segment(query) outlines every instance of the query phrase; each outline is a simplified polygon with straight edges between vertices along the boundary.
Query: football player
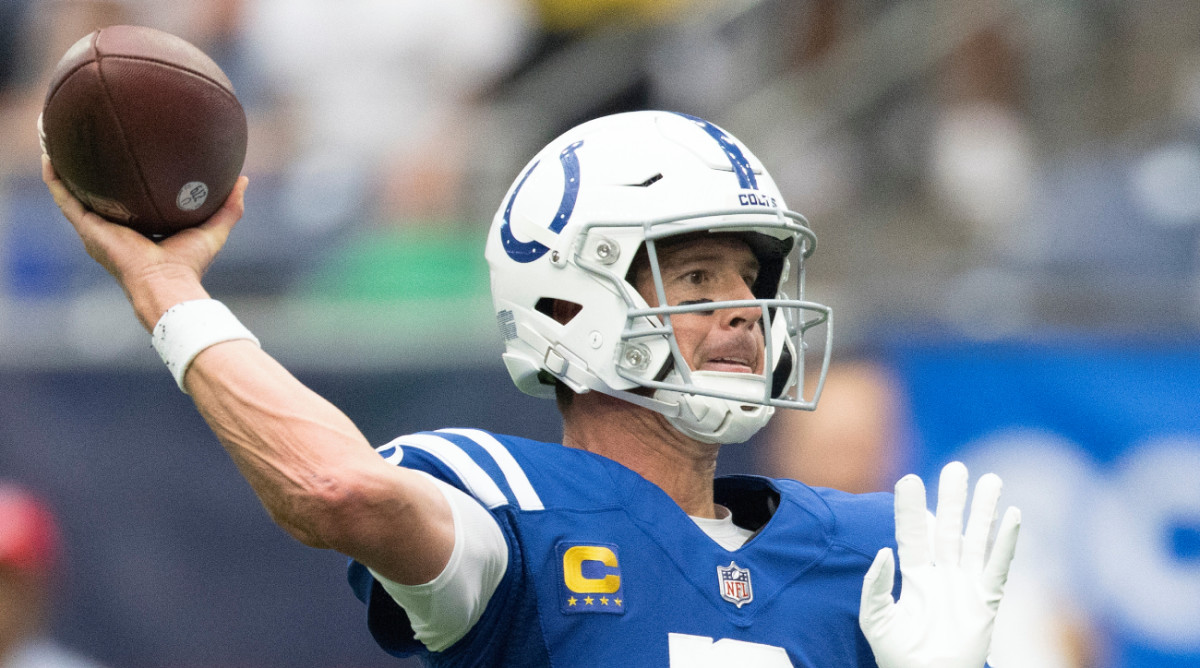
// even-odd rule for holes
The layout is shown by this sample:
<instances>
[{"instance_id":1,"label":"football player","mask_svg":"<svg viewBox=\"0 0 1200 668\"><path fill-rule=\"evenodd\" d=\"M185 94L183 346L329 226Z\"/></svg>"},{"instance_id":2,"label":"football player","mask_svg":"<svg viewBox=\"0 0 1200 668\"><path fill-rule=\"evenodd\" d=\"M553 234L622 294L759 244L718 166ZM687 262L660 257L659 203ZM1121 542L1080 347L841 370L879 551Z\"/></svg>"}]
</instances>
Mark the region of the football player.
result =
<instances>
[{"instance_id":1,"label":"football player","mask_svg":"<svg viewBox=\"0 0 1200 668\"><path fill-rule=\"evenodd\" d=\"M62 570L63 540L58 518L46 499L32 489L16 482L0 481L0 668L104 668L99 663L64 646L51 636L51 627L57 582Z\"/></svg>"},{"instance_id":2,"label":"football player","mask_svg":"<svg viewBox=\"0 0 1200 668\"><path fill-rule=\"evenodd\" d=\"M814 409L822 380L806 389L804 361L815 348L822 378L829 361L829 308L804 299L803 264L816 246L805 218L787 208L771 177L744 144L710 122L674 112L637 112L594 119L553 140L520 171L494 217L486 248L505 364L521 391L558 400L564 426L561 446L467 428L405 435L373 452L351 421L271 359L224 305L210 298L199 280L242 212L244 178L219 213L203 225L155 243L87 212L68 194L45 159L43 178L92 255L118 279L178 384L194 401L276 521L306 544L349 554L351 585L367 607L369 628L384 650L440 666L881 666L885 668L979 668L984 665L993 621L1015 545L1018 515L1006 512L992 549L988 548L1000 485L995 475L981 477L964 531L967 473L960 463L943 470L936 517L928 519L923 483L913 475L901 479L894 495L853 495L755 476L713 477L720 446L751 438L778 408Z\"/></svg>"}]
</instances>

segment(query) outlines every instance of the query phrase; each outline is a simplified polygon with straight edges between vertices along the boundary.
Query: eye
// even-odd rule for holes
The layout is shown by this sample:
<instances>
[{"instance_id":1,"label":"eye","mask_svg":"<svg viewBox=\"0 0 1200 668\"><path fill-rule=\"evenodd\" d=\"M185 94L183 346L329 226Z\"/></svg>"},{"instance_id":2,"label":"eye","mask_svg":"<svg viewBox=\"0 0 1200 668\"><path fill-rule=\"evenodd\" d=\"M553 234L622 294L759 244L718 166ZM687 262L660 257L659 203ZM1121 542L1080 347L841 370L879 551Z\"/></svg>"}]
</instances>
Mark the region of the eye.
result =
<instances>
[{"instance_id":1,"label":"eye","mask_svg":"<svg viewBox=\"0 0 1200 668\"><path fill-rule=\"evenodd\" d=\"M682 280L688 284L697 285L703 284L707 278L707 271L696 269L698 270L693 270L686 273L682 276Z\"/></svg>"}]
</instances>

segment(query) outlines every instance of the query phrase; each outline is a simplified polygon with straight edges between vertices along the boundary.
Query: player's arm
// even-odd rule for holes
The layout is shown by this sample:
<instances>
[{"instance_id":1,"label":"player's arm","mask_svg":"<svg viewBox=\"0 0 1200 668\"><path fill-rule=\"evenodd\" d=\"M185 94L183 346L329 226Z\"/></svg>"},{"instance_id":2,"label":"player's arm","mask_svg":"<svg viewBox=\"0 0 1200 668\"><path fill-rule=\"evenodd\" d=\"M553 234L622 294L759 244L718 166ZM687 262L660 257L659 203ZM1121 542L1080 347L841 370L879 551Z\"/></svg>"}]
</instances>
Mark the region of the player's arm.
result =
<instances>
[{"instance_id":1,"label":"player's arm","mask_svg":"<svg viewBox=\"0 0 1200 668\"><path fill-rule=\"evenodd\" d=\"M431 479L404 468L388 465L374 452L358 429L341 411L298 381L277 362L249 341L232 341L210 347L198 355L186 377L187 387L199 409L275 521L306 545L337 550L352 557L391 580L408 585L428 582L443 571L454 546L454 525L448 504Z\"/></svg>"},{"instance_id":2,"label":"player's arm","mask_svg":"<svg viewBox=\"0 0 1200 668\"><path fill-rule=\"evenodd\" d=\"M344 552L396 583L414 585L429 582L446 567L454 547L454 522L449 504L430 478L383 462L356 427L342 412L301 383L250 340L232 340L207 347L195 357L182 380L186 390L275 521L305 544ZM119 281L143 326L151 331L167 309L183 302L209 298L200 280L242 213L246 178L242 177L224 206L208 221L156 243L127 228L110 223L85 209L67 190L43 156L43 178L60 209L78 232L88 253Z\"/></svg>"}]
</instances>

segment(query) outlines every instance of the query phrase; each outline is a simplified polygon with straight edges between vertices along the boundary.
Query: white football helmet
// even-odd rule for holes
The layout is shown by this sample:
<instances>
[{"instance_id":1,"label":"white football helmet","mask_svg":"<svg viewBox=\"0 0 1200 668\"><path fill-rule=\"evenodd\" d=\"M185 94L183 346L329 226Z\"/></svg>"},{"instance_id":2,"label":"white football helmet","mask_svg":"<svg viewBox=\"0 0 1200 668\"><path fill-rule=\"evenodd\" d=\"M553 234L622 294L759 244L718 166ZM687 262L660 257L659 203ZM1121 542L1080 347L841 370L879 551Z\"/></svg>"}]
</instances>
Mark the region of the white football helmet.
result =
<instances>
[{"instance_id":1,"label":"white football helmet","mask_svg":"<svg viewBox=\"0 0 1200 668\"><path fill-rule=\"evenodd\" d=\"M550 143L531 160L511 186L493 220L486 248L496 315L507 348L502 357L517 387L530 395L553 398L556 379L577 393L599 391L660 412L681 432L704 442L734 443L747 440L766 424L776 407L815 409L830 360L831 314L829 307L803 300L803 260L814 251L816 239L803 216L787 209L776 185L749 150L729 134L707 121L677 113L651 111L617 114L583 123ZM670 236L699 233L739 234L756 254L761 268L752 299L668 306L654 244ZM766 358L762 374L690 370L671 328L671 314L751 307L761 309ZM644 246L661 306L651 308L628 278L632 261ZM805 333L819 326L825 330L820 372L811 395L805 395ZM552 317L552 300L568 301L583 307L565 324ZM784 294L790 272L792 296Z\"/></svg>"}]
</instances>

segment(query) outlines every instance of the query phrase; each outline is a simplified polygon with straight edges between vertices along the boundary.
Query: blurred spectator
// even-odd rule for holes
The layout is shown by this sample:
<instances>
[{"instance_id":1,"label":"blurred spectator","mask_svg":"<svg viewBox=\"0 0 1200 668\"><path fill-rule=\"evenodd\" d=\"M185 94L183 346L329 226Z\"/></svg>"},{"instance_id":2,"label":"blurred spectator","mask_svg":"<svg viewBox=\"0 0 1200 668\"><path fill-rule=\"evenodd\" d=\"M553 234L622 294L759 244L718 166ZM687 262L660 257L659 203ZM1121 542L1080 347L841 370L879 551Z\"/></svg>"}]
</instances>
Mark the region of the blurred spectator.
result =
<instances>
[{"instance_id":1,"label":"blurred spectator","mask_svg":"<svg viewBox=\"0 0 1200 668\"><path fill-rule=\"evenodd\" d=\"M21 62L19 58L21 41L24 35L26 20L31 0L10 0L0 4L0 97L19 78Z\"/></svg>"},{"instance_id":2,"label":"blurred spectator","mask_svg":"<svg viewBox=\"0 0 1200 668\"><path fill-rule=\"evenodd\" d=\"M397 222L453 219L461 210L463 164L471 151L472 99L483 86L508 68L522 51L528 26L525 12L518 0L443 0L439 2L371 0L331 3L318 0L246 0L244 23L247 62L270 105L281 111L281 141L276 155L260 156L265 165L284 171L285 217L313 226L333 225L351 218Z\"/></svg>"},{"instance_id":3,"label":"blurred spectator","mask_svg":"<svg viewBox=\"0 0 1200 668\"><path fill-rule=\"evenodd\" d=\"M1062 327L1120 333L1194 331L1200 268L1195 250L1200 247L1200 208L1196 194L1200 167L1200 142L1186 109L1194 59L1187 57L1200 47L1200 6L1190 3L1149 2L1084 8L1055 3L1040 7L1034 15L1010 16L977 32L956 50L940 73L941 111L930 140L930 182L942 208L966 230L973 262L946 284L945 317L963 332L988 337L1027 333Z\"/></svg>"},{"instance_id":4,"label":"blurred spectator","mask_svg":"<svg viewBox=\"0 0 1200 668\"><path fill-rule=\"evenodd\" d=\"M929 181L942 206L965 226L976 243L988 247L1002 247L1020 242L1023 235L1012 227L1026 217L1031 200L1037 160L1022 93L1023 62L1010 37L1013 31L1004 26L991 25L967 36L945 63L939 78L940 108L930 136ZM951 7L949 13L972 11L970 2L963 7Z\"/></svg>"},{"instance_id":5,"label":"blurred spectator","mask_svg":"<svg viewBox=\"0 0 1200 668\"><path fill-rule=\"evenodd\" d=\"M59 645L46 635L53 605L53 589L60 552L60 538L56 520L48 506L31 492L12 484L0 483L0 668L101 668L98 664Z\"/></svg>"},{"instance_id":6,"label":"blurred spectator","mask_svg":"<svg viewBox=\"0 0 1200 668\"><path fill-rule=\"evenodd\" d=\"M491 148L482 144L478 102L481 91L510 68L525 48L531 21L523 0L442 0L438 2L367 0L333 3L317 0L246 0L242 19L246 76L255 83L258 109L251 117L251 146L246 172L269 175L254 179L248 195L252 231L273 230L261 238L260 253L289 260L296 275L296 294L313 301L387 301L413 298L412 285L433 283L450 274L446 292L469 297L487 289L482 256L464 249L474 247L487 228L469 221L468 209L473 197L483 198L470 170L489 159ZM266 196L275 202L268 206L255 205L251 198Z\"/></svg>"},{"instance_id":7,"label":"blurred spectator","mask_svg":"<svg viewBox=\"0 0 1200 668\"><path fill-rule=\"evenodd\" d=\"M657 108L701 114L706 110L698 105L680 104L679 96L665 94L672 87L690 88L702 71L709 89L719 88L730 70L721 47L726 43L704 29L711 14L725 5L716 0L522 0L532 19L526 47L518 61L486 91L484 99L510 127L505 129L505 147L512 161L535 150L551 138L591 118L621 112ZM675 48L681 40L689 45L704 44L700 54L717 56L713 58L690 58L691 50Z\"/></svg>"}]
</instances>

